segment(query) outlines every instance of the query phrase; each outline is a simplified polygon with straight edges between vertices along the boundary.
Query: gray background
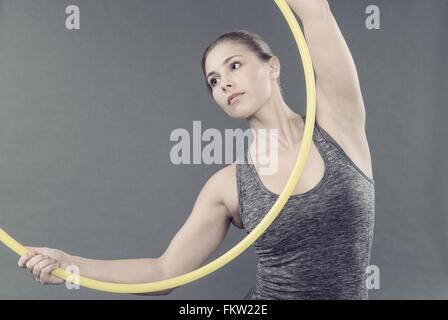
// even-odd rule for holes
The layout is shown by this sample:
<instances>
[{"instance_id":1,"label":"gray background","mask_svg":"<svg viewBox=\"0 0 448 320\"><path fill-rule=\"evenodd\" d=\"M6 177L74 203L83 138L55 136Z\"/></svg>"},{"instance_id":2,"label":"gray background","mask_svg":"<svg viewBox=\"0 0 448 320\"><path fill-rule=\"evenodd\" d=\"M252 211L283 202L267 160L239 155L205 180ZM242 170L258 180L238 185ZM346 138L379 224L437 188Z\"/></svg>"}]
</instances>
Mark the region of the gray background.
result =
<instances>
[{"instance_id":1,"label":"gray background","mask_svg":"<svg viewBox=\"0 0 448 320\"><path fill-rule=\"evenodd\" d=\"M175 143L169 141L171 130L184 128L191 132L193 120L201 120L203 129L247 128L245 121L230 119L208 96L201 73L200 60L203 49L220 34L236 29L248 29L263 36L282 61L282 81L287 102L303 115L306 99L302 66L297 61L297 50L285 21L273 1L156 0L108 1L11 0L0 3L0 225L25 245L53 247L89 258L117 259L159 256L188 217L198 193L207 179L224 165L172 165L168 154ZM372 263L381 269L381 289L369 291L370 299L448 299L448 262L447 176L446 119L447 113L448 0L422 0L369 1L335 0L329 3L353 54L362 86L367 114L367 132L372 153L376 191L376 221ZM31 275L16 266L18 256L0 244L0 299L241 299L254 284L257 258L252 247L218 272L179 288L171 296L149 297L109 294L86 289L68 291L64 286L44 286L36 283ZM65 6L79 4L81 12L81 31L65 30ZM381 8L381 30L367 30L365 9L371 3ZM225 252L245 236L245 232L232 226L225 240L211 260Z\"/></svg>"}]
</instances>

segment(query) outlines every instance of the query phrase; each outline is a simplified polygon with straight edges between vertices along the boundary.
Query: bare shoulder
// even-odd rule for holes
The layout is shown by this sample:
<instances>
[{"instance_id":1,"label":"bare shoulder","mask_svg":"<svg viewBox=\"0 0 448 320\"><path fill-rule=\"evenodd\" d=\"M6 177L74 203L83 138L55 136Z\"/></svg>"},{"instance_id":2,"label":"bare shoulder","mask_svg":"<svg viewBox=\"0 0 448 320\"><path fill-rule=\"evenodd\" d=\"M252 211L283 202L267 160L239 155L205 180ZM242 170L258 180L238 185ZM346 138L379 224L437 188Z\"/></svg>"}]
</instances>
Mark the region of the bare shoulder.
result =
<instances>
[{"instance_id":1,"label":"bare shoulder","mask_svg":"<svg viewBox=\"0 0 448 320\"><path fill-rule=\"evenodd\" d=\"M237 164L233 163L226 166L218 171L214 174L213 178L215 182L219 187L219 191L220 195L230 214L231 214L232 222L237 228L243 229L239 212L239 206L237 185L236 174L236 165Z\"/></svg>"}]
</instances>

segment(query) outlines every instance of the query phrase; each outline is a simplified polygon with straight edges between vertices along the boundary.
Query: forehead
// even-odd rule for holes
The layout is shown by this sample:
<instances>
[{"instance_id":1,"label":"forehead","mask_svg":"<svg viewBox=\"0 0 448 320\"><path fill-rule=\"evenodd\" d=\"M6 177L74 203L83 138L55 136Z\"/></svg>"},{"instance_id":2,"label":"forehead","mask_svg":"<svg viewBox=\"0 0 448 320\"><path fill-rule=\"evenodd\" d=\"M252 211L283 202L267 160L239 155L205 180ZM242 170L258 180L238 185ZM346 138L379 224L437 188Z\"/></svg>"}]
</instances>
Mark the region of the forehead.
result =
<instances>
[{"instance_id":1,"label":"forehead","mask_svg":"<svg viewBox=\"0 0 448 320\"><path fill-rule=\"evenodd\" d=\"M228 41L219 44L210 51L207 57L205 64L206 74L212 71L216 71L221 65L225 59L231 56L237 55L241 55L247 57L252 53L245 45L239 43Z\"/></svg>"}]
</instances>

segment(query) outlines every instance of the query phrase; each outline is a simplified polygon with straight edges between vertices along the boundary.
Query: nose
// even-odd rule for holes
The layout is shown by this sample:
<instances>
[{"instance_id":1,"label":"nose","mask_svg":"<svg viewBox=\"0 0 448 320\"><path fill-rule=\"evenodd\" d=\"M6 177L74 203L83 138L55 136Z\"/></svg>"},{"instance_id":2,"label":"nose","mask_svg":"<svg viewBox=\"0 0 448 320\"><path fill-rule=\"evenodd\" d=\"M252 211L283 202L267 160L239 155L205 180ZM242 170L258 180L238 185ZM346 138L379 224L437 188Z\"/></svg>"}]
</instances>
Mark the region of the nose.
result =
<instances>
[{"instance_id":1,"label":"nose","mask_svg":"<svg viewBox=\"0 0 448 320\"><path fill-rule=\"evenodd\" d=\"M226 90L227 90L233 87L232 86L232 85L230 80L225 80L225 82L223 78L222 83L222 90L225 94Z\"/></svg>"},{"instance_id":2,"label":"nose","mask_svg":"<svg viewBox=\"0 0 448 320\"><path fill-rule=\"evenodd\" d=\"M229 84L225 85L224 86L223 84L222 89L225 94L226 90L227 90L231 88L231 85Z\"/></svg>"}]
</instances>

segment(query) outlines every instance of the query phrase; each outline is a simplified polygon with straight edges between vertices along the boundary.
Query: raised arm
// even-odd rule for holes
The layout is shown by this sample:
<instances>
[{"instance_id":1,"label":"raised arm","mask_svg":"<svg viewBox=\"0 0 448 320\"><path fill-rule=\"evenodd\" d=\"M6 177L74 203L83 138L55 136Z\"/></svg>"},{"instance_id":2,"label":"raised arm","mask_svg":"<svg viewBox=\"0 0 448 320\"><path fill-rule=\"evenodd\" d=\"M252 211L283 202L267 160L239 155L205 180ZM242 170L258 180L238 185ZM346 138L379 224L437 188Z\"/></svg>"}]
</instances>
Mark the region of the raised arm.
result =
<instances>
[{"instance_id":1,"label":"raised arm","mask_svg":"<svg viewBox=\"0 0 448 320\"><path fill-rule=\"evenodd\" d=\"M149 258L118 260L101 260L89 259L71 255L59 250L47 248L28 247L30 254L21 257L18 263L20 267L27 268L42 283L58 284L64 282L51 275L51 271L58 267L65 267L71 264L78 266L81 275L98 280L119 283L140 283L153 282L170 278L190 272L201 266L213 253L223 240L227 232L232 219L231 208L228 203L229 191L222 191L236 189L233 179L234 168L230 165L220 170L210 177L203 187L198 196L191 213L185 223L175 236L162 256L154 259ZM163 291L144 294L142 295L161 295L168 294L176 288Z\"/></svg>"},{"instance_id":2,"label":"raised arm","mask_svg":"<svg viewBox=\"0 0 448 320\"><path fill-rule=\"evenodd\" d=\"M362 129L365 123L365 111L363 99L355 63L345 40L331 11L330 6L327 0L286 0L290 7L295 12L302 22L305 36L309 49L316 75L316 84L317 112L316 117L317 121L330 127L336 125L341 128Z\"/></svg>"}]
</instances>

